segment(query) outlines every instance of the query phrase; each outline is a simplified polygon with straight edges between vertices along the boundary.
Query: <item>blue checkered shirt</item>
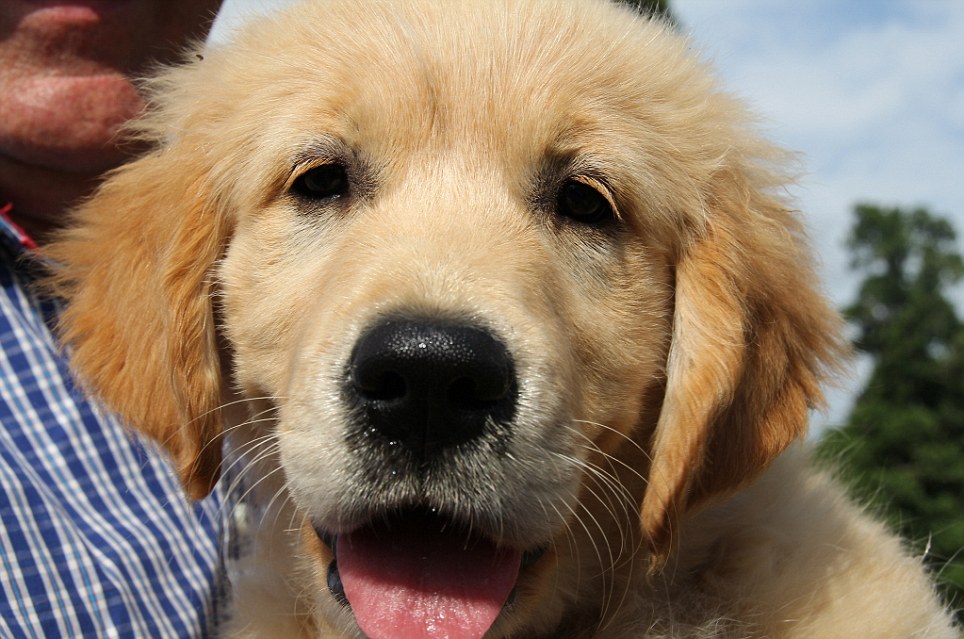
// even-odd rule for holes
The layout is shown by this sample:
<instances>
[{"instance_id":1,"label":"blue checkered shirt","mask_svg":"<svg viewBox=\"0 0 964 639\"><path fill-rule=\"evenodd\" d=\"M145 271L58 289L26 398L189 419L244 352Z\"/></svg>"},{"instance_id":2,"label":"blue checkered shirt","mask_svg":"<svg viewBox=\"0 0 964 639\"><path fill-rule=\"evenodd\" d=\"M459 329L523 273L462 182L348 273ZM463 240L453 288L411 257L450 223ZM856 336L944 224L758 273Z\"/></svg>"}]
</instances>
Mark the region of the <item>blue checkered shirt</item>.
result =
<instances>
[{"instance_id":1,"label":"blue checkered shirt","mask_svg":"<svg viewBox=\"0 0 964 639\"><path fill-rule=\"evenodd\" d=\"M76 390L50 328L57 306L30 291L32 275L29 241L5 216L0 216L0 455L0 637L203 637L215 632L219 594L224 592L221 540L226 538L229 518L220 489L206 499L194 504L187 502L172 471L154 446L140 441Z\"/></svg>"}]
</instances>

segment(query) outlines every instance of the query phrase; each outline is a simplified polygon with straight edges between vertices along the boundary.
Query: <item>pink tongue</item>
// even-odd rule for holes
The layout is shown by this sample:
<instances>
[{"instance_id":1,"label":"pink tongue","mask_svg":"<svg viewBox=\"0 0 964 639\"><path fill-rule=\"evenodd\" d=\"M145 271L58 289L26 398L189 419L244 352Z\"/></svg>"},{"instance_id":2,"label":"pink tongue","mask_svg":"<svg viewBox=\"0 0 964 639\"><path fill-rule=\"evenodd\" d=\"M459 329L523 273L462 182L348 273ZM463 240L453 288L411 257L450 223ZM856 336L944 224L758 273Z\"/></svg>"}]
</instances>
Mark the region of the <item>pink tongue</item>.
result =
<instances>
[{"instance_id":1,"label":"pink tongue","mask_svg":"<svg viewBox=\"0 0 964 639\"><path fill-rule=\"evenodd\" d=\"M370 639L480 639L494 622L505 603L516 581L521 561L521 553L497 548L489 542L457 533L441 531L443 524L436 520L420 518L416 521L397 524L378 530L366 529L338 538L336 558L345 593L359 626Z\"/></svg>"}]
</instances>

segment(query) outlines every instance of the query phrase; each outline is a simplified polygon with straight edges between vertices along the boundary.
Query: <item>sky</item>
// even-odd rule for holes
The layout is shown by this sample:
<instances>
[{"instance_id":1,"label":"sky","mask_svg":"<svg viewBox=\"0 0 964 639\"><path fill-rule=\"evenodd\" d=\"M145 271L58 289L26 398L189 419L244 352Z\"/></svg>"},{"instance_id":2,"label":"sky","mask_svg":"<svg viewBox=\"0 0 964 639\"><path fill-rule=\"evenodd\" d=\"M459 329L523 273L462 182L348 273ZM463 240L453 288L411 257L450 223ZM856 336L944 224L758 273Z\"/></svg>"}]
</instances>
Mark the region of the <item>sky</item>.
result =
<instances>
[{"instance_id":1,"label":"sky","mask_svg":"<svg viewBox=\"0 0 964 639\"><path fill-rule=\"evenodd\" d=\"M852 299L859 281L849 272L845 240L856 202L905 207L923 206L952 220L960 233L964 235L964 0L671 0L670 6L697 53L714 66L724 88L744 99L758 116L761 128L773 142L799 153L803 174L791 195L807 222L827 292L838 308ZM214 37L221 39L244 18L288 4L292 0L226 0ZM830 392L830 412L814 417L818 427L843 421L866 366L859 367L841 390Z\"/></svg>"},{"instance_id":2,"label":"sky","mask_svg":"<svg viewBox=\"0 0 964 639\"><path fill-rule=\"evenodd\" d=\"M954 0L671 0L672 8L700 55L713 63L724 86L747 101L760 118L767 135L777 143L800 154L804 173L792 195L807 221L828 294L839 308L852 300L859 282L849 271L845 242L855 202L906 207L923 206L952 220L960 234L964 234L964 2ZM841 388L829 392L830 412L815 417L816 426L842 423L869 367L860 362Z\"/></svg>"}]
</instances>

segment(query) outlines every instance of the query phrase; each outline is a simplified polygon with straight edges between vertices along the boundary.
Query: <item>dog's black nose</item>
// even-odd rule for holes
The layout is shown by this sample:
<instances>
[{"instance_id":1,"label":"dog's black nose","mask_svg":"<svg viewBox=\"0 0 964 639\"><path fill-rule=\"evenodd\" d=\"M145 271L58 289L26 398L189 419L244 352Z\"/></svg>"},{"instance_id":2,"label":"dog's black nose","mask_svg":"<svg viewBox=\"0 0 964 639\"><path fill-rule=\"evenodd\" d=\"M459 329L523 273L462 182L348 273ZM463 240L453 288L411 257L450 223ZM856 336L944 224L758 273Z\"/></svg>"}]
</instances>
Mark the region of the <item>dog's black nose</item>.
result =
<instances>
[{"instance_id":1,"label":"dog's black nose","mask_svg":"<svg viewBox=\"0 0 964 639\"><path fill-rule=\"evenodd\" d=\"M486 330L469 325L398 319L390 319L373 326L360 337L351 356L348 389L349 400L359 412L366 430L403 445L420 457L433 454L444 448L467 442L480 436L489 424L504 424L514 416L517 390L516 379L512 359L505 345Z\"/></svg>"}]
</instances>

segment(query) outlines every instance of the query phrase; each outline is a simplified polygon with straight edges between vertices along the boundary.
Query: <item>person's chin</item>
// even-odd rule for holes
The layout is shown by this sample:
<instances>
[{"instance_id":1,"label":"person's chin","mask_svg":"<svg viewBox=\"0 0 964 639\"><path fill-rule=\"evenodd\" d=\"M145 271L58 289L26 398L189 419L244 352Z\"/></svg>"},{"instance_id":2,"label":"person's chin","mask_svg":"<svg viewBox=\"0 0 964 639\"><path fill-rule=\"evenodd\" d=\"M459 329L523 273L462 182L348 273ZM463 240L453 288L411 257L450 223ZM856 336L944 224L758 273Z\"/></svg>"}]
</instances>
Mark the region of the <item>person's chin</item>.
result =
<instances>
[{"instance_id":1,"label":"person's chin","mask_svg":"<svg viewBox=\"0 0 964 639\"><path fill-rule=\"evenodd\" d=\"M62 222L63 211L91 192L103 173L123 163L136 149L122 141L121 126L142 108L142 101L130 83L118 74L96 76L36 78L30 81L28 92L0 94L0 109L5 115L6 122L0 122L0 201L13 203L18 223L37 239L42 240L46 231Z\"/></svg>"},{"instance_id":2,"label":"person's chin","mask_svg":"<svg viewBox=\"0 0 964 639\"><path fill-rule=\"evenodd\" d=\"M13 131L30 131L30 136L18 139L14 132L5 141L0 134L0 146L3 152L21 162L53 170L81 174L96 174L119 165L132 151L122 143L121 126L142 111L143 100L132 85L124 76L115 73L89 76L35 78L28 82L17 96L0 97L0 104L16 123Z\"/></svg>"}]
</instances>

